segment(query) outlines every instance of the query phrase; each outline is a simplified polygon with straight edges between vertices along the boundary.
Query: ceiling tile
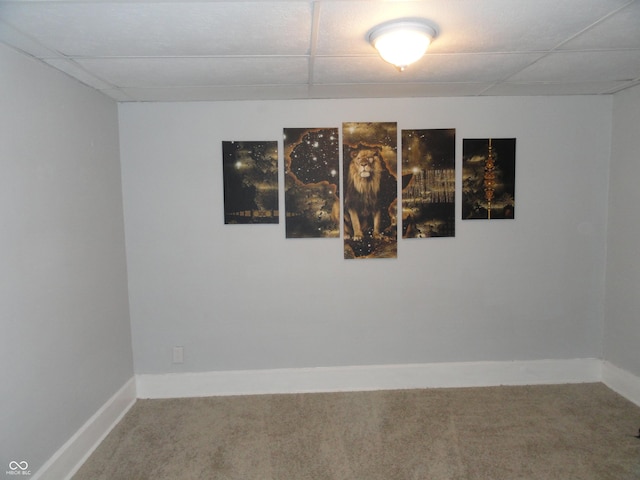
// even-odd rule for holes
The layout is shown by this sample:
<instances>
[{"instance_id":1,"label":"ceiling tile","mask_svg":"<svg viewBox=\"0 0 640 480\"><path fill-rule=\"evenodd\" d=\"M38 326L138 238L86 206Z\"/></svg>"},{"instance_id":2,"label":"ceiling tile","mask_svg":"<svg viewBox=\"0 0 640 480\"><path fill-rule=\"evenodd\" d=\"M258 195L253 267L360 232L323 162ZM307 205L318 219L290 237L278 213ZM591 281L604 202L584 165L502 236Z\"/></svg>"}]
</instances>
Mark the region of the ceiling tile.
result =
<instances>
[{"instance_id":1,"label":"ceiling tile","mask_svg":"<svg viewBox=\"0 0 640 480\"><path fill-rule=\"evenodd\" d=\"M207 55L308 54L311 23L311 10L308 2L275 1L271 2L222 2L10 2L1 9L0 18L36 39L67 56L148 56Z\"/></svg>"},{"instance_id":2,"label":"ceiling tile","mask_svg":"<svg viewBox=\"0 0 640 480\"><path fill-rule=\"evenodd\" d=\"M561 49L568 49L572 50L581 49L640 48L640 2L636 1L630 5L596 25L581 35L561 46Z\"/></svg>"},{"instance_id":3,"label":"ceiling tile","mask_svg":"<svg viewBox=\"0 0 640 480\"><path fill-rule=\"evenodd\" d=\"M136 99L137 98L128 95L119 89L101 89L100 92L105 95L119 102L128 102Z\"/></svg>"},{"instance_id":4,"label":"ceiling tile","mask_svg":"<svg viewBox=\"0 0 640 480\"><path fill-rule=\"evenodd\" d=\"M404 84L391 83L387 84L315 85L311 86L309 96L313 98L389 98L412 97L440 97L473 96L478 95L488 88L491 84L477 83L466 83L422 84L418 83Z\"/></svg>"},{"instance_id":5,"label":"ceiling tile","mask_svg":"<svg viewBox=\"0 0 640 480\"><path fill-rule=\"evenodd\" d=\"M627 81L640 77L640 50L635 50L603 52L602 51L588 52L562 52L552 53L510 78L509 81L520 82L560 82L581 83L587 79L592 82L603 81Z\"/></svg>"},{"instance_id":6,"label":"ceiling tile","mask_svg":"<svg viewBox=\"0 0 640 480\"><path fill-rule=\"evenodd\" d=\"M275 86L239 86L217 87L186 87L164 88L123 88L124 93L139 101L158 102L183 101L219 101L242 100L268 100L291 99L300 99L308 97L308 85L277 85Z\"/></svg>"},{"instance_id":7,"label":"ceiling tile","mask_svg":"<svg viewBox=\"0 0 640 480\"><path fill-rule=\"evenodd\" d=\"M63 72L75 78L85 84L99 90L112 88L112 85L97 78L85 70L78 64L74 61L62 58L46 59L44 62Z\"/></svg>"},{"instance_id":8,"label":"ceiling tile","mask_svg":"<svg viewBox=\"0 0 640 480\"><path fill-rule=\"evenodd\" d=\"M0 42L4 43L38 58L57 55L45 46L19 31L8 24L0 20Z\"/></svg>"},{"instance_id":9,"label":"ceiling tile","mask_svg":"<svg viewBox=\"0 0 640 480\"><path fill-rule=\"evenodd\" d=\"M421 82L491 82L503 79L522 69L539 58L540 54L471 54L437 55L427 54L417 62L411 65L404 71L400 72L377 56L365 57L317 57L314 67L314 83L322 84L343 83L364 83L383 82L387 83L396 82L400 83Z\"/></svg>"},{"instance_id":10,"label":"ceiling tile","mask_svg":"<svg viewBox=\"0 0 640 480\"><path fill-rule=\"evenodd\" d=\"M378 24L397 18L413 17L428 19L436 25L439 32L431 47L432 53L473 52L504 52L537 51L553 48L590 25L603 16L626 4L629 0L538 0L534 2L517 2L517 9L512 0L495 0L491 1L461 0L445 2L438 0L427 0L411 2L384 2L344 1L323 3L319 23L322 34L318 41L317 54L322 55L357 54L371 53L372 49L367 40L368 31Z\"/></svg>"},{"instance_id":11,"label":"ceiling tile","mask_svg":"<svg viewBox=\"0 0 640 480\"><path fill-rule=\"evenodd\" d=\"M517 83L505 82L494 86L486 90L482 95L497 96L511 96L534 95L542 96L555 95L586 95L603 94L623 87L627 84L624 82L592 82L570 83L548 83L544 82L534 83Z\"/></svg>"},{"instance_id":12,"label":"ceiling tile","mask_svg":"<svg viewBox=\"0 0 640 480\"><path fill-rule=\"evenodd\" d=\"M77 62L89 72L111 84L120 87L157 87L227 85L238 85L299 84L308 82L308 59L304 57L242 57L240 58L128 58L106 59L78 59Z\"/></svg>"},{"instance_id":13,"label":"ceiling tile","mask_svg":"<svg viewBox=\"0 0 640 480\"><path fill-rule=\"evenodd\" d=\"M621 91L625 89L634 87L640 85L640 78L634 80L629 82L625 82L621 85L614 88L608 91L607 93L615 93Z\"/></svg>"}]
</instances>

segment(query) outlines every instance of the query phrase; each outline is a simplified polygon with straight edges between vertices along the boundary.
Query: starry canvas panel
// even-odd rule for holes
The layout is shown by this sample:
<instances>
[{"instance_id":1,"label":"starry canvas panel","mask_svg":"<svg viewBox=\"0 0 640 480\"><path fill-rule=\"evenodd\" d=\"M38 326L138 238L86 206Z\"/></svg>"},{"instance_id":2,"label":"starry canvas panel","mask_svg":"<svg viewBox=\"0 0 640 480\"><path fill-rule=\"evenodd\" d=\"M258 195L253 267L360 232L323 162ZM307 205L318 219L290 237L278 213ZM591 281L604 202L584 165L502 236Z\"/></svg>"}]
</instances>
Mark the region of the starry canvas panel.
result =
<instances>
[{"instance_id":1,"label":"starry canvas panel","mask_svg":"<svg viewBox=\"0 0 640 480\"><path fill-rule=\"evenodd\" d=\"M403 180L402 199L402 237L407 238L452 237L455 233L455 129L426 129L422 130L402 130L402 176Z\"/></svg>"},{"instance_id":2,"label":"starry canvas panel","mask_svg":"<svg viewBox=\"0 0 640 480\"><path fill-rule=\"evenodd\" d=\"M343 198L344 258L349 259L378 258L397 258L397 123L393 122L366 123L362 122L343 123L343 172L344 194Z\"/></svg>"},{"instance_id":3,"label":"starry canvas panel","mask_svg":"<svg viewBox=\"0 0 640 480\"><path fill-rule=\"evenodd\" d=\"M287 128L283 129L285 181L285 214L286 238L338 238L340 233L340 201L339 187L340 183L339 166L339 135L338 128Z\"/></svg>"},{"instance_id":4,"label":"starry canvas panel","mask_svg":"<svg viewBox=\"0 0 640 480\"><path fill-rule=\"evenodd\" d=\"M224 195L224 212L225 224L279 224L278 185L278 148L277 141L222 141L223 163Z\"/></svg>"},{"instance_id":5,"label":"starry canvas panel","mask_svg":"<svg viewBox=\"0 0 640 480\"><path fill-rule=\"evenodd\" d=\"M516 139L512 138L490 139L463 139L462 180L462 219L515 219L515 171Z\"/></svg>"}]
</instances>

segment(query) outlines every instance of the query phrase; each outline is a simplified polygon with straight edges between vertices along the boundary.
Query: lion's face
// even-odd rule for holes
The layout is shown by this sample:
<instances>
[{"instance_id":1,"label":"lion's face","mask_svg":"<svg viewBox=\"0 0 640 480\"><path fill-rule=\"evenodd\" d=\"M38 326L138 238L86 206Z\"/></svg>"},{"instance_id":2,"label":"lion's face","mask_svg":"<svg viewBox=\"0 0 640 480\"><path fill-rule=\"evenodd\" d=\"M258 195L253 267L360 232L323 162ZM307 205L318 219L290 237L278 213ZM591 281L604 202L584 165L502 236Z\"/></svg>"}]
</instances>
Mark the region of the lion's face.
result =
<instances>
[{"instance_id":1,"label":"lion's face","mask_svg":"<svg viewBox=\"0 0 640 480\"><path fill-rule=\"evenodd\" d=\"M364 196L363 199L367 204L371 205L376 203L380 185L381 174L383 168L382 164L383 160L379 149L369 148L362 148L351 152L351 161L349 167L349 177L348 182L359 195Z\"/></svg>"},{"instance_id":2,"label":"lion's face","mask_svg":"<svg viewBox=\"0 0 640 480\"><path fill-rule=\"evenodd\" d=\"M359 177L362 179L369 178L377 171L379 171L381 159L380 154L377 150L363 149L352 153L351 169L352 175Z\"/></svg>"}]
</instances>

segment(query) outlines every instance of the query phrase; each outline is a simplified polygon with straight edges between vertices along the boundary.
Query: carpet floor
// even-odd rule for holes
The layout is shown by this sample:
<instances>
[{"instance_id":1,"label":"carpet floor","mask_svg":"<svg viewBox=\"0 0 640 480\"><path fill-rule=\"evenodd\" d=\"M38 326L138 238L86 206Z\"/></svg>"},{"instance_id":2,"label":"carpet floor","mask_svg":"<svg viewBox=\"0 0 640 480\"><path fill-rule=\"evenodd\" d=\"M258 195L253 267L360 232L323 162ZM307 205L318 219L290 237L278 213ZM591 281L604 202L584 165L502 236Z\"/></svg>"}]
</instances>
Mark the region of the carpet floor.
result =
<instances>
[{"instance_id":1,"label":"carpet floor","mask_svg":"<svg viewBox=\"0 0 640 480\"><path fill-rule=\"evenodd\" d=\"M550 480L640 480L640 439L635 437L640 427L640 408L599 383L586 384L303 394L139 400L105 439L74 476L73 480L198 479L245 480Z\"/></svg>"}]
</instances>

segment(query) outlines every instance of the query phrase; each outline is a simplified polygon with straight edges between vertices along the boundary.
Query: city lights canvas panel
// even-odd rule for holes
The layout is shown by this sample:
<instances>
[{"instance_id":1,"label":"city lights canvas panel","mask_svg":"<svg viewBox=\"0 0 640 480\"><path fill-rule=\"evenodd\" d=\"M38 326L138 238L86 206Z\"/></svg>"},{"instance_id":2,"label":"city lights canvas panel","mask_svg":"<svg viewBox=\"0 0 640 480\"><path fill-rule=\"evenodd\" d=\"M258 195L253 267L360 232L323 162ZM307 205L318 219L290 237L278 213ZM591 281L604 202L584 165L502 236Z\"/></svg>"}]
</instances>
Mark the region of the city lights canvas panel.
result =
<instances>
[{"instance_id":1,"label":"city lights canvas panel","mask_svg":"<svg viewBox=\"0 0 640 480\"><path fill-rule=\"evenodd\" d=\"M402 237L408 238L455 237L455 129L424 129L422 130L402 130L402 176L403 180L402 201Z\"/></svg>"},{"instance_id":2,"label":"city lights canvas panel","mask_svg":"<svg viewBox=\"0 0 640 480\"><path fill-rule=\"evenodd\" d=\"M490 138L488 139L463 139L462 180L462 219L515 219L515 174L516 138Z\"/></svg>"},{"instance_id":3,"label":"city lights canvas panel","mask_svg":"<svg viewBox=\"0 0 640 480\"><path fill-rule=\"evenodd\" d=\"M278 185L278 148L277 141L222 141L224 194L224 212L225 224L279 224Z\"/></svg>"},{"instance_id":4,"label":"city lights canvas panel","mask_svg":"<svg viewBox=\"0 0 640 480\"><path fill-rule=\"evenodd\" d=\"M343 180L344 188L343 203L344 259L387 258L397 258L397 122L378 122L374 123L356 122L343 123L342 131L343 139Z\"/></svg>"},{"instance_id":5,"label":"city lights canvas panel","mask_svg":"<svg viewBox=\"0 0 640 480\"><path fill-rule=\"evenodd\" d=\"M340 238L340 214L339 135L338 128L285 128L283 132L285 180L285 216L286 238Z\"/></svg>"}]
</instances>

